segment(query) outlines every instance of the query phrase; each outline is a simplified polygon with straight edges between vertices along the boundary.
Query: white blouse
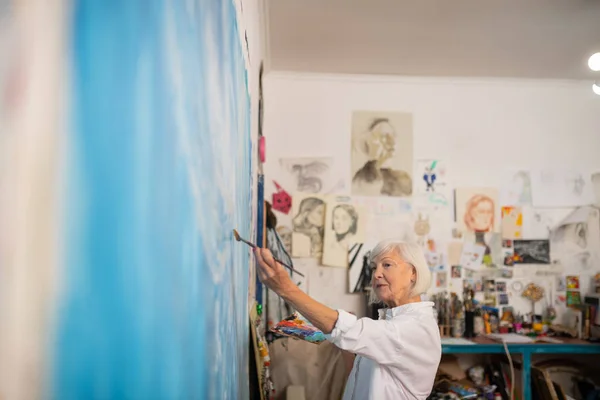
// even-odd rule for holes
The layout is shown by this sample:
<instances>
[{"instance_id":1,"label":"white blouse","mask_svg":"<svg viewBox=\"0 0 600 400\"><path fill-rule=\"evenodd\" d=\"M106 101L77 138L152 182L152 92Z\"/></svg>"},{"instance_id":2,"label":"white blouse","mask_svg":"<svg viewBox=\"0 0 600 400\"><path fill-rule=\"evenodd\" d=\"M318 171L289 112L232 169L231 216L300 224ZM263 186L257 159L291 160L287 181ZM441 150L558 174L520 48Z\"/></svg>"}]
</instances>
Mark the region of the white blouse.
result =
<instances>
[{"instance_id":1,"label":"white blouse","mask_svg":"<svg viewBox=\"0 0 600 400\"><path fill-rule=\"evenodd\" d=\"M441 342L438 325L433 312L433 302L421 302L407 304L391 309L379 310L379 320L364 318L358 319L353 315L338 309L338 319L332 333L326 337L339 348L356 354L354 365L346 385L343 400L425 399L430 394L441 357Z\"/></svg>"}]
</instances>

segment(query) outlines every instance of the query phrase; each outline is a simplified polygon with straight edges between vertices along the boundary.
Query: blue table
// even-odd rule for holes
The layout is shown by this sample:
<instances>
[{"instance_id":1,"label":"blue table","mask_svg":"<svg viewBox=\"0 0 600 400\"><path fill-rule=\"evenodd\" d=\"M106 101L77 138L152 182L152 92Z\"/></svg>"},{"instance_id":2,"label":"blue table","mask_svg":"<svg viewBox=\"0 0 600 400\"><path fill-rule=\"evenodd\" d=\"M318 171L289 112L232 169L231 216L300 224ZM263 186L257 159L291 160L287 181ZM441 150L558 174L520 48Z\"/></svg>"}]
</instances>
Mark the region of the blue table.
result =
<instances>
[{"instance_id":1,"label":"blue table","mask_svg":"<svg viewBox=\"0 0 600 400\"><path fill-rule=\"evenodd\" d=\"M600 354L600 344L592 344L585 341L573 339L560 339L564 342L560 344L546 343L541 342L522 344L507 344L510 354L518 354L522 355L522 366L523 400L531 400L531 356L534 354ZM475 344L442 344L442 354L505 354L505 350L503 344L486 338L479 337L472 340Z\"/></svg>"}]
</instances>

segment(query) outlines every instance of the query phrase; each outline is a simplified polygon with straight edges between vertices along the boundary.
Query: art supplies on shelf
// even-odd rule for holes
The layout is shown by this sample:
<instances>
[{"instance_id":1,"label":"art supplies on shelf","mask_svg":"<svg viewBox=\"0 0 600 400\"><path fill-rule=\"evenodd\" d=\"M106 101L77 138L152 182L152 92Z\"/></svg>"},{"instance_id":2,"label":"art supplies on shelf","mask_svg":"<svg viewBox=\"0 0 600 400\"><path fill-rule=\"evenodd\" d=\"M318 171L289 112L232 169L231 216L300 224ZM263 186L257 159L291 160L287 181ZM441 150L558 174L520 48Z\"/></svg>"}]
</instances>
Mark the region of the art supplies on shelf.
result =
<instances>
[{"instance_id":1,"label":"art supplies on shelf","mask_svg":"<svg viewBox=\"0 0 600 400\"><path fill-rule=\"evenodd\" d=\"M301 314L295 313L279 322L272 328L270 330L275 333L285 336L291 337L312 343L319 344L325 340L326 340L325 334L300 315Z\"/></svg>"}]
</instances>

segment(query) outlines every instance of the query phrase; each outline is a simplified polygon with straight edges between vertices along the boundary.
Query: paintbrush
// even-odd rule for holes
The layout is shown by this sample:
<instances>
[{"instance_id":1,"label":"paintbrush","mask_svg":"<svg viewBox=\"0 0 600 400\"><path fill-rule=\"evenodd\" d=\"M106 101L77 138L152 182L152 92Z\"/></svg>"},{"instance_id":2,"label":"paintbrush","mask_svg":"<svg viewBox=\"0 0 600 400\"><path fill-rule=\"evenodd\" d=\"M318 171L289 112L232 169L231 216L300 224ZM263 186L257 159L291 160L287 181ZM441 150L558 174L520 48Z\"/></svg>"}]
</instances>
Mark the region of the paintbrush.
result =
<instances>
[{"instance_id":1,"label":"paintbrush","mask_svg":"<svg viewBox=\"0 0 600 400\"><path fill-rule=\"evenodd\" d=\"M240 241L245 243L249 246L253 248L259 248L256 245L242 238L237 231L234 228L233 232L234 236L237 241ZM299 276L304 277L304 275L285 263L278 259L274 258L274 260L290 270L290 271L294 272L299 275Z\"/></svg>"}]
</instances>

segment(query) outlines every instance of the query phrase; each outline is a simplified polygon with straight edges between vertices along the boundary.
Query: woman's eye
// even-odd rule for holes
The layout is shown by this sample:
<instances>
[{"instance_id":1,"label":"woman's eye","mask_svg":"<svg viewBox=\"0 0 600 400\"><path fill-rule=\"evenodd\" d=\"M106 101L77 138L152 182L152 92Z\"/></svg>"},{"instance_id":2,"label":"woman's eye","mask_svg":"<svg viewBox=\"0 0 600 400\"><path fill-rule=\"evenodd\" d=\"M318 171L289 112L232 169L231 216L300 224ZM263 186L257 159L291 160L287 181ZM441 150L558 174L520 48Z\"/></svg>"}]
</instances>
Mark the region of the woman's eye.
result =
<instances>
[{"instance_id":1,"label":"woman's eye","mask_svg":"<svg viewBox=\"0 0 600 400\"><path fill-rule=\"evenodd\" d=\"M389 263L385 263L383 264L384 268L388 268L392 265Z\"/></svg>"}]
</instances>

